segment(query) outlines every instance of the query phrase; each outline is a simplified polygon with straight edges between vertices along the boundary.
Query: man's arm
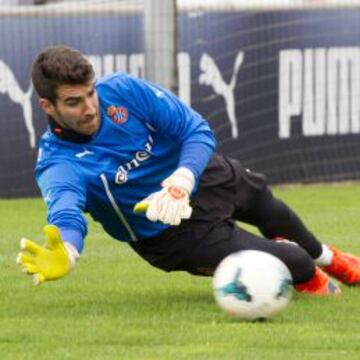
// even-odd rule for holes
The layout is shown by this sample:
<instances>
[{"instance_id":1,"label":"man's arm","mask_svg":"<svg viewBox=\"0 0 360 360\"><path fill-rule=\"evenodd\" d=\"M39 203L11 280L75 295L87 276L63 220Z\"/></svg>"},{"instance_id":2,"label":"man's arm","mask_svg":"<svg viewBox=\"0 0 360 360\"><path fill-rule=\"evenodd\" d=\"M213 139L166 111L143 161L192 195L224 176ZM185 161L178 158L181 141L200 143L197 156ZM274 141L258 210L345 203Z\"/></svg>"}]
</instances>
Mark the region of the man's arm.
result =
<instances>
[{"instance_id":1,"label":"man's arm","mask_svg":"<svg viewBox=\"0 0 360 360\"><path fill-rule=\"evenodd\" d=\"M133 99L138 103L136 108L143 112L142 118L147 119L151 127L180 145L180 154L178 168L161 184L164 189L152 194L135 206L134 212L145 211L148 219L152 221L160 221L166 224L179 225L182 219L190 218L192 210L189 203L189 198L193 190L215 149L215 139L207 121L198 113L185 104L170 92L156 85L140 80L128 77L128 90L134 94Z\"/></svg>"},{"instance_id":2,"label":"man's arm","mask_svg":"<svg viewBox=\"0 0 360 360\"><path fill-rule=\"evenodd\" d=\"M216 141L213 132L210 128L209 123L197 112L188 106L172 93L155 84L140 80L129 79L134 92L140 95L135 97L139 103L139 108L144 109L148 113L143 116L149 119L150 125L154 127L157 131L169 137L174 141L181 145L180 157L178 167L184 167L189 169L194 175L196 184L211 157L216 147Z\"/></svg>"},{"instance_id":3,"label":"man's arm","mask_svg":"<svg viewBox=\"0 0 360 360\"><path fill-rule=\"evenodd\" d=\"M47 223L55 225L59 228L62 238L69 242L81 253L84 245L84 239L87 233L87 223L83 215L83 212L86 206L86 187L85 180L82 175L71 162L63 161L36 171L36 180L41 192L47 207Z\"/></svg>"},{"instance_id":4,"label":"man's arm","mask_svg":"<svg viewBox=\"0 0 360 360\"><path fill-rule=\"evenodd\" d=\"M69 273L74 266L83 248L83 240L87 231L87 225L82 213L86 203L85 192L85 187L81 177L71 165L72 164L63 163L50 166L43 170L38 171L37 176L38 183L47 206L48 214L47 218L50 225L45 226L44 230L47 241L45 246L41 246L30 240L23 238L20 243L21 249L16 261L22 266L24 272L34 275L34 283L37 285L48 280L55 280L64 276Z\"/></svg>"}]
</instances>

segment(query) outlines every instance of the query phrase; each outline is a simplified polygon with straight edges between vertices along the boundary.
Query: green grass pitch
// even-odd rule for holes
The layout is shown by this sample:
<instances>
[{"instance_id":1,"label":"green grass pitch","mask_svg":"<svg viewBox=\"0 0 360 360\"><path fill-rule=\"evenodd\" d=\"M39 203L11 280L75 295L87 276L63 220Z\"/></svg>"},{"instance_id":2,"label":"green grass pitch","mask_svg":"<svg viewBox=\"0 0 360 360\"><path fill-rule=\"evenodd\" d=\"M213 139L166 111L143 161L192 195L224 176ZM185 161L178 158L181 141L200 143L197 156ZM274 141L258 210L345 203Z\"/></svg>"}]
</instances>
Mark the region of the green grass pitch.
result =
<instances>
[{"instance_id":1,"label":"green grass pitch","mask_svg":"<svg viewBox=\"0 0 360 360\"><path fill-rule=\"evenodd\" d=\"M45 221L45 207L40 199L0 201L0 258L1 264L0 295L0 360L41 359L86 359L90 360L123 359L127 360L200 359L302 360L311 359L335 360L342 359L360 359L360 288L349 288L342 285L343 295L337 298L319 298L296 294L288 308L273 321L262 323L240 323L229 319L215 304L212 294L211 279L191 276L184 273L167 274L151 267L130 250L126 245L110 239L99 226L90 221L86 247L75 271L65 279L33 288L30 277L22 274L15 262L20 237L27 236L42 243L42 227ZM307 225L323 240L360 255L360 184L343 184L339 185L322 185L275 189L276 194L295 208Z\"/></svg>"}]
</instances>

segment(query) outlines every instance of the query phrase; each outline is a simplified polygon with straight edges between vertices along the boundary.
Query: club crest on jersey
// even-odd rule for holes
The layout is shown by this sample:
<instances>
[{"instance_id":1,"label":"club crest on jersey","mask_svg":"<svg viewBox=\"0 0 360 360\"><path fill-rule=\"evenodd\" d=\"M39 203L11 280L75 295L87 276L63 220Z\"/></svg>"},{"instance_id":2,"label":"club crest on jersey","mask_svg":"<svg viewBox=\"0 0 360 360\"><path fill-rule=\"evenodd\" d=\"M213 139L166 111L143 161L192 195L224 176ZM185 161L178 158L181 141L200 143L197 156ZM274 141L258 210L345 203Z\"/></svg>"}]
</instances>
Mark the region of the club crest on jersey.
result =
<instances>
[{"instance_id":1,"label":"club crest on jersey","mask_svg":"<svg viewBox=\"0 0 360 360\"><path fill-rule=\"evenodd\" d=\"M118 106L112 105L107 108L107 114L112 120L115 124L121 124L125 123L128 119L128 111L125 107L121 106Z\"/></svg>"}]
</instances>

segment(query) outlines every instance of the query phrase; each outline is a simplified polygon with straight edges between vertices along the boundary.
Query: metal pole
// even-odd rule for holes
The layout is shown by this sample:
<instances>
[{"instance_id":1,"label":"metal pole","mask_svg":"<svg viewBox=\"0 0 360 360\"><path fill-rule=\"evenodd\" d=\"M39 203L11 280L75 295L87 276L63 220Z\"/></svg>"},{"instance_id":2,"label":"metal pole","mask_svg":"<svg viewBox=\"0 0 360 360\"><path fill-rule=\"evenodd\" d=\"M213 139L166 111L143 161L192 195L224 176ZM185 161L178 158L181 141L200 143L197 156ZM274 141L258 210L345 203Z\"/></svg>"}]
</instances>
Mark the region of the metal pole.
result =
<instances>
[{"instance_id":1,"label":"metal pole","mask_svg":"<svg viewBox=\"0 0 360 360\"><path fill-rule=\"evenodd\" d=\"M145 78L150 81L157 83L167 88L176 93L178 88L177 53L177 7L176 0L145 0L144 12L145 66Z\"/></svg>"}]
</instances>

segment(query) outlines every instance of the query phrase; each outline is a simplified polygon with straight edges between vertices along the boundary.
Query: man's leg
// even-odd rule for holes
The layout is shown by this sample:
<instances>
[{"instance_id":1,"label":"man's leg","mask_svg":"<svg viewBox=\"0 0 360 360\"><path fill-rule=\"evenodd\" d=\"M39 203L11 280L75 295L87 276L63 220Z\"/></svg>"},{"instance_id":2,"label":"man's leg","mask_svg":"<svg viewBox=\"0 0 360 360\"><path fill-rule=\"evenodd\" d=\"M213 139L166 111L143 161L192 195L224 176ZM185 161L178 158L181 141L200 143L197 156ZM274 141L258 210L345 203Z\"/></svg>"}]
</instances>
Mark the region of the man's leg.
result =
<instances>
[{"instance_id":1,"label":"man's leg","mask_svg":"<svg viewBox=\"0 0 360 360\"><path fill-rule=\"evenodd\" d=\"M263 219L252 218L248 211L253 208L255 215L263 213L254 209L258 201L257 196L268 190L266 177L261 174L254 173L243 167L237 160L222 156L221 154L215 154L200 179L199 187L197 193L192 197L191 202L193 209L193 213L189 223L205 224L207 226L213 226L210 224L222 224L235 217L240 220L244 220L243 216L249 216L255 225L259 225L260 222L266 222L268 216L266 213ZM295 214L291 217L297 222L297 227L300 229L298 239L307 238L303 235L305 231L309 237L307 241L309 245L307 251L311 253L313 258L316 258L321 251L321 244L307 230ZM315 293L318 286L317 278L322 278L321 283L329 282L325 273L317 271L318 276L314 276L315 286L311 282L308 287L309 292ZM291 227L286 233L293 235ZM270 238L270 230L262 232L267 232ZM275 236L281 236L274 231ZM284 223L288 222L287 218Z\"/></svg>"},{"instance_id":2,"label":"man's leg","mask_svg":"<svg viewBox=\"0 0 360 360\"><path fill-rule=\"evenodd\" d=\"M329 247L319 242L313 234L309 231L296 213L280 200L274 197L269 188L266 187L261 191L256 192L247 206L237 210L234 215L237 219L251 224L257 226L263 235L269 239L284 238L295 242L305 249L308 253L315 261L317 265L322 266L325 271L347 285L356 285L360 283L360 258L351 254L345 253L333 247Z\"/></svg>"},{"instance_id":3,"label":"man's leg","mask_svg":"<svg viewBox=\"0 0 360 360\"><path fill-rule=\"evenodd\" d=\"M184 270L197 275L211 275L221 260L232 253L244 250L257 250L269 253L275 256L285 263L289 269L294 281L295 286L298 291L319 295L323 295L336 294L340 293L340 289L330 281L326 274L319 269L315 269L315 265L312 259L304 249L291 243L270 241L250 233L238 227L230 221L217 224L204 237L202 242L189 253L182 263L178 266L177 270Z\"/></svg>"},{"instance_id":4,"label":"man's leg","mask_svg":"<svg viewBox=\"0 0 360 360\"><path fill-rule=\"evenodd\" d=\"M266 187L261 191L256 192L246 206L239 210L235 211L234 216L236 219L250 224L256 226L264 236L269 239L283 238L295 242L307 251L307 252L314 260L322 255L322 245L310 231L306 227L297 214L282 201L274 197L270 189Z\"/></svg>"},{"instance_id":5,"label":"man's leg","mask_svg":"<svg viewBox=\"0 0 360 360\"><path fill-rule=\"evenodd\" d=\"M189 253L180 266L182 270L186 270L192 273L201 275L206 273L211 275L222 259L235 252L246 250L257 250L269 253L277 257L286 264L292 275L295 284L308 281L313 276L315 269L315 265L310 256L301 248L290 243L276 242L269 241L246 231L238 227L231 221L227 221L216 225L205 235L200 243Z\"/></svg>"}]
</instances>

